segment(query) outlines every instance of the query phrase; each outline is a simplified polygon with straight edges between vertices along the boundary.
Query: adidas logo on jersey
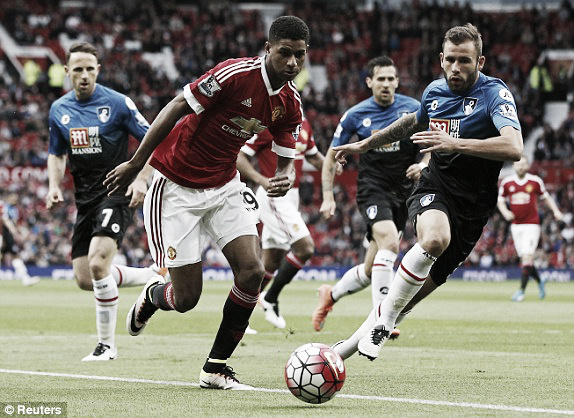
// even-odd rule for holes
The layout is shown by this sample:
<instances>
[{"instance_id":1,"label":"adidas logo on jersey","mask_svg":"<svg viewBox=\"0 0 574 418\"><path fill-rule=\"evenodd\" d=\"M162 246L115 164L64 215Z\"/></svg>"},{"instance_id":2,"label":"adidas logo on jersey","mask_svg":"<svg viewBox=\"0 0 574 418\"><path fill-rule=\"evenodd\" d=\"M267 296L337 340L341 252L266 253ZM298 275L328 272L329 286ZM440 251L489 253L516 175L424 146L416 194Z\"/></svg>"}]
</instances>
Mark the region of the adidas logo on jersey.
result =
<instances>
[{"instance_id":1,"label":"adidas logo on jersey","mask_svg":"<svg viewBox=\"0 0 574 418\"><path fill-rule=\"evenodd\" d=\"M252 102L251 98L250 98L243 100L241 103L246 106L248 107L252 107Z\"/></svg>"}]
</instances>

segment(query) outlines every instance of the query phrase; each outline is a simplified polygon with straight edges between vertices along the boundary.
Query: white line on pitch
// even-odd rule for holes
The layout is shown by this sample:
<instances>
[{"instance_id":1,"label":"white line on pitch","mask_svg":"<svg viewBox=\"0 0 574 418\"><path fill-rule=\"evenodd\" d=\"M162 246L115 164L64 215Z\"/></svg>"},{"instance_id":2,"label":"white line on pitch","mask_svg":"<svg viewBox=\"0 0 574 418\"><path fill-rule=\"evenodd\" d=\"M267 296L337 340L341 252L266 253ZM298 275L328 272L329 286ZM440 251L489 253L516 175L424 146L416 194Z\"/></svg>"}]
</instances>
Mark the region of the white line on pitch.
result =
<instances>
[{"instance_id":1,"label":"white line on pitch","mask_svg":"<svg viewBox=\"0 0 574 418\"><path fill-rule=\"evenodd\" d=\"M538 408L521 407L501 405L460 402L438 401L419 399L399 398L379 396L371 396L348 394L337 394L338 398L356 399L405 403L429 405L460 407L474 409L482 409L502 411L568 415L574 415L574 410L565 410ZM156 380L135 378L130 378L107 376L85 375L61 373L18 370L4 369L0 369L0 373L9 374L18 374L39 376L71 378L78 379L95 380L112 381L134 383L144 383L161 385L199 387L197 383L177 381ZM287 390L279 389L255 388L256 391L272 393L291 393Z\"/></svg>"}]
</instances>

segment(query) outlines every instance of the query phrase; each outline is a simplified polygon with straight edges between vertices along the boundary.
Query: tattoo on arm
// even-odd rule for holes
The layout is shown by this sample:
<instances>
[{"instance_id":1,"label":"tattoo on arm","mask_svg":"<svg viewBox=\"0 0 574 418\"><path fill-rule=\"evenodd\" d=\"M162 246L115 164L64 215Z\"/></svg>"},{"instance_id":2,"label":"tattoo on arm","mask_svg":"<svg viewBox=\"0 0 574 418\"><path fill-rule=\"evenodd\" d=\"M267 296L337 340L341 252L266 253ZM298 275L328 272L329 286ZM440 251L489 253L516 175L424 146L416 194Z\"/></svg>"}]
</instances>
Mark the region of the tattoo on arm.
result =
<instances>
[{"instance_id":1,"label":"tattoo on arm","mask_svg":"<svg viewBox=\"0 0 574 418\"><path fill-rule=\"evenodd\" d=\"M403 139L409 137L416 132L426 129L426 125L417 122L415 112L400 118L390 125L372 136L369 142L369 148L374 149L386 144L392 143Z\"/></svg>"}]
</instances>

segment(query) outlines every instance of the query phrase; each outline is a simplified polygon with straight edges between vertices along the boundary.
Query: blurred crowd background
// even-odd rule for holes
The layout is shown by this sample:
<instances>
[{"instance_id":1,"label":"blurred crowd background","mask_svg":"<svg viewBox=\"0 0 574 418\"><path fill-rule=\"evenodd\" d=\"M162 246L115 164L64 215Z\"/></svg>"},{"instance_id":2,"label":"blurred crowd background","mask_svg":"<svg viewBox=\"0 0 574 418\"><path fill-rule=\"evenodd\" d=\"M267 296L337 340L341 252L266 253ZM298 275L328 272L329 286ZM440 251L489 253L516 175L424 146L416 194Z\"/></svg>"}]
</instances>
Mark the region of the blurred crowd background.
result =
<instances>
[{"instance_id":1,"label":"blurred crowd background","mask_svg":"<svg viewBox=\"0 0 574 418\"><path fill-rule=\"evenodd\" d=\"M369 2L371 7L362 7L360 3L296 1L251 6L239 3L204 2L191 4L171 1L63 1L13 0L0 8L0 199L5 201L16 196L23 261L40 266L70 264L70 238L75 216L71 181L64 192L67 204L50 213L43 202L47 191L48 114L51 103L68 89L62 66L67 45L76 40L86 40L98 46L102 68L97 82L129 95L150 122L181 88L220 61L233 57L260 55L267 36L267 24L277 14L294 14L305 20L312 31L308 65L297 81L319 150L326 152L342 112L371 94L364 82L368 59L385 53L393 58L401 75L399 92L419 99L426 84L442 75L438 57L444 32L454 24L474 23L484 36L485 73L504 79L517 101L524 136L533 164L531 172L541 175L566 217L564 223L557 224L541 204L542 233L538 258L541 267L574 268L574 230L572 220L574 196L574 69L571 49L574 45L574 8L571 1L506 10L492 11L461 3L415 0L403 2ZM321 201L320 174L308 171L301 184L301 207L315 239L317 251L311 265L348 266L362 260L365 228L354 201L356 166L352 161L336 183L337 215L327 222L318 215ZM518 264L508 224L495 212L467 265L488 267ZM151 263L140 211L126 235L121 254L131 266ZM566 110L558 121L548 122L551 103L561 103ZM411 247L414 235L409 225L401 245L402 252ZM222 261L214 251L208 251L207 262L216 264ZM21 53L14 65L14 51L38 51L42 53ZM21 64L23 77L14 69Z\"/></svg>"}]
</instances>

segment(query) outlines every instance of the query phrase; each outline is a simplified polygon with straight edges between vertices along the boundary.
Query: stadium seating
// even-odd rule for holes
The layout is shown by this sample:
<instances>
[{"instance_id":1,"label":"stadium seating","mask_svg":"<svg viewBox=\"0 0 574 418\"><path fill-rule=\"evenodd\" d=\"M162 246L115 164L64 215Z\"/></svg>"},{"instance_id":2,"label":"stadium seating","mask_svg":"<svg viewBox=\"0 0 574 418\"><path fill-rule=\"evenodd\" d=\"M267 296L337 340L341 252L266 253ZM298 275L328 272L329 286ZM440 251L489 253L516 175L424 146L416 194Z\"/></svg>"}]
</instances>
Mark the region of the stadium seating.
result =
<instances>
[{"instance_id":1,"label":"stadium seating","mask_svg":"<svg viewBox=\"0 0 574 418\"><path fill-rule=\"evenodd\" d=\"M453 24L473 21L484 35L486 62L485 73L503 78L514 93L526 138L535 127L542 125L541 97L527 83L529 70L544 48L559 49L574 45L574 15L569 1L556 10L524 8L513 14L472 9L469 5L444 5L434 2L411 1L409 7L393 8L376 3L373 10L355 8L349 4L330 4L328 8L320 7L314 2L290 2L285 4L284 14L295 14L306 20L311 30L310 64L325 64L328 81L325 91L317 91L310 82L301 91L307 116L314 128L315 140L322 151L326 152L342 111L370 95L364 83L364 66L370 57L388 53L399 67L402 93L419 98L426 83L442 74L437 60L443 32ZM113 3L64 2L64 9L57 9L53 2L25 0L10 3L0 9L0 19L6 32L19 47L47 46L62 61L67 45L74 39L85 39L97 45L101 52L102 70L98 81L131 96L150 122L181 87L221 60L230 57L259 54L266 36L265 15L260 10L241 7L237 1L226 9L218 4L190 6L148 1L138 2L138 14ZM27 86L18 78L8 57L10 53L3 42L0 52L0 189L5 192L13 190L22 194L21 227L25 234L25 262L42 265L69 263L69 240L75 214L73 209L62 208L54 213L46 213L43 202L48 180L37 172L22 177L21 167L45 167L47 155L47 114L51 102L62 94L64 88L50 86L47 74L51 62L44 58L37 60L42 70L35 84ZM558 130L546 130L537 141L533 170L546 178L569 221L558 230L543 208L542 259L550 265L574 266L574 244L568 231L572 228L573 190L571 171L574 164L574 117L572 113ZM317 255L311 260L314 265L351 265L362 259L364 226L356 211L352 182L337 189L338 210L334 219L326 224L318 215L320 200L320 183L314 174L301 183L310 196L301 204L317 244ZM499 215L495 214L489 222L483 238L467 262L473 265L489 262L500 265L517 263L510 235ZM128 234L122 250L129 264L142 265L150 262L142 219L140 214ZM168 49L172 66L157 65L157 57ZM409 248L413 231L407 231L400 249ZM73 200L71 185L66 191L68 202ZM574 87L569 85L571 98Z\"/></svg>"}]
</instances>

